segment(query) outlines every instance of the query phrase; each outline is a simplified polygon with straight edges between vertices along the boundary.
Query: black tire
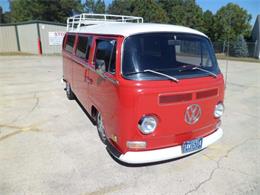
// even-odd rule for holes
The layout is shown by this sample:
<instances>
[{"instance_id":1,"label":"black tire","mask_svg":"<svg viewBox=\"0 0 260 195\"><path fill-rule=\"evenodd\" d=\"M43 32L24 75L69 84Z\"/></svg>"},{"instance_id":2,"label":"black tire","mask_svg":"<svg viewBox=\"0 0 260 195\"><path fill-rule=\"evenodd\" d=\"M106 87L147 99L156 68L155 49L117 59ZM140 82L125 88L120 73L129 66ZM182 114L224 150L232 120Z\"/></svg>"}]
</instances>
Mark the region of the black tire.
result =
<instances>
[{"instance_id":1,"label":"black tire","mask_svg":"<svg viewBox=\"0 0 260 195\"><path fill-rule=\"evenodd\" d=\"M107 143L107 137L105 132L105 128L104 128L102 116L100 112L98 112L96 118L96 123L98 134L100 138L100 139L102 142L103 143L106 145Z\"/></svg>"},{"instance_id":2,"label":"black tire","mask_svg":"<svg viewBox=\"0 0 260 195\"><path fill-rule=\"evenodd\" d=\"M75 95L72 90L69 83L67 81L66 83L66 88L65 89L67 97L69 100L75 100Z\"/></svg>"}]
</instances>

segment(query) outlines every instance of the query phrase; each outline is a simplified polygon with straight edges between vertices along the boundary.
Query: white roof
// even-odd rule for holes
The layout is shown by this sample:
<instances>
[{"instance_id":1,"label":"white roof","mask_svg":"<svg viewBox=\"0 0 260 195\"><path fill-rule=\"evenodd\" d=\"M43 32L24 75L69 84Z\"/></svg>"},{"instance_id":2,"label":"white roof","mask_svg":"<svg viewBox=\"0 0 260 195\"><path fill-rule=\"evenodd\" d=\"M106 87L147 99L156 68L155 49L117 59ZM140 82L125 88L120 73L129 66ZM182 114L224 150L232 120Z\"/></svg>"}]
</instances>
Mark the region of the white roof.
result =
<instances>
[{"instance_id":1,"label":"white roof","mask_svg":"<svg viewBox=\"0 0 260 195\"><path fill-rule=\"evenodd\" d=\"M203 36L208 37L203 33L201 32L187 27L174 25L161 24L145 23L117 23L109 22L107 23L97 24L89 26L83 26L78 29L71 30L68 32L74 32L85 33L96 34L117 35L121 35L125 37L127 37L136 34L154 32L172 32L189 33Z\"/></svg>"}]
</instances>

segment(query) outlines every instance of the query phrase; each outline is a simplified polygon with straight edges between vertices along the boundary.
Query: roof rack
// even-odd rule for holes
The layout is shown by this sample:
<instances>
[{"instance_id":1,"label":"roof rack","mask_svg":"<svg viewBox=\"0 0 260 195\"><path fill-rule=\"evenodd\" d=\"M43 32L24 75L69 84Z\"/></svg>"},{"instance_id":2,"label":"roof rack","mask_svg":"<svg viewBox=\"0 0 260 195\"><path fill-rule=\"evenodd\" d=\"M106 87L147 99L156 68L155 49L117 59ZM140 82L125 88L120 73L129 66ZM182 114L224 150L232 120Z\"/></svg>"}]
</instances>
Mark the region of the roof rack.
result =
<instances>
[{"instance_id":1,"label":"roof rack","mask_svg":"<svg viewBox=\"0 0 260 195\"><path fill-rule=\"evenodd\" d=\"M80 29L80 27L104 23L125 23L129 22L136 23L143 23L143 18L141 17L131 16L119 15L103 14L83 13L83 14L72 16L74 17L69 17L67 20L67 31L76 31Z\"/></svg>"}]
</instances>

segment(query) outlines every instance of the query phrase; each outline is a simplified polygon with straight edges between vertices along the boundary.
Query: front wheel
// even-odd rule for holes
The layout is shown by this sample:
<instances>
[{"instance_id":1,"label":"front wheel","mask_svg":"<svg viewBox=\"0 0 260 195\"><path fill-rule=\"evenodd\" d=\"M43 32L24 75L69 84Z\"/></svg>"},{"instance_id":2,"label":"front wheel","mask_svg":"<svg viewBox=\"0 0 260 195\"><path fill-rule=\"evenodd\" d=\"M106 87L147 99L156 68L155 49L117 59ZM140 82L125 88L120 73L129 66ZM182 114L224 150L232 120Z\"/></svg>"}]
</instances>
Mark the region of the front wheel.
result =
<instances>
[{"instance_id":1,"label":"front wheel","mask_svg":"<svg viewBox=\"0 0 260 195\"><path fill-rule=\"evenodd\" d=\"M103 122L102 116L100 112L98 112L96 121L97 123L97 128L99 136L102 142L105 144L107 143L107 138L105 132L105 130Z\"/></svg>"}]
</instances>

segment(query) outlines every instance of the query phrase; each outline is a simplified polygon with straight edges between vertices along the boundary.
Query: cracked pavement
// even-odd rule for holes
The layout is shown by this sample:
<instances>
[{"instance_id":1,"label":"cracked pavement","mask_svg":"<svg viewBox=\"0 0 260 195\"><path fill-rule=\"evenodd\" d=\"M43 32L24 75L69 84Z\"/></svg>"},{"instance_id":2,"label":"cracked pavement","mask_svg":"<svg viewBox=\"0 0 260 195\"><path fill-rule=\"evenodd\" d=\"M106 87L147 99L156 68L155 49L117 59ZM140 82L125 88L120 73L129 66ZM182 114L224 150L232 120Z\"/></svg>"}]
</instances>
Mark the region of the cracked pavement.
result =
<instances>
[{"instance_id":1,"label":"cracked pavement","mask_svg":"<svg viewBox=\"0 0 260 195\"><path fill-rule=\"evenodd\" d=\"M104 194L216 194L260 194L260 63L235 62L229 61L228 81L225 96L225 112L222 123L224 134L221 140L204 150L188 157L172 161L146 166L140 166L127 167L119 164L111 158L100 141L95 128L76 101L67 101L63 87L60 81L62 74L62 60L60 56L0 56L0 194L68 194L91 195ZM219 61L223 74L225 74L225 61Z\"/></svg>"}]
</instances>

